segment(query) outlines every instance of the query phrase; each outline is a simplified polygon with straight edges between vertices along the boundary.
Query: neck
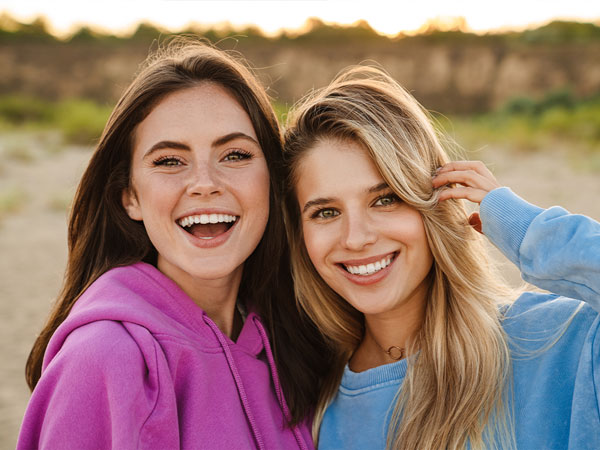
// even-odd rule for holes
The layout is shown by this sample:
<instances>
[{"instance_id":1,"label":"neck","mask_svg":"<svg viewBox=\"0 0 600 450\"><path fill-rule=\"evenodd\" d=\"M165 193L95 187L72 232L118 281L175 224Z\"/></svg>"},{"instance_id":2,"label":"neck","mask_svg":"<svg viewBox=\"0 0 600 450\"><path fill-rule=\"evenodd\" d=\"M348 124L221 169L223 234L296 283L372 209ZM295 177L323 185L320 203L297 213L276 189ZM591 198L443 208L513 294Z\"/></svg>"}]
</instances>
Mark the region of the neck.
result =
<instances>
[{"instance_id":1,"label":"neck","mask_svg":"<svg viewBox=\"0 0 600 450\"><path fill-rule=\"evenodd\" d=\"M187 273L179 271L173 271L168 267L161 267L159 260L159 270L176 282L179 286L215 323L223 333L235 340L242 328L243 322L236 306L239 288L241 282L243 266L241 266L228 276L220 279L201 279L194 277Z\"/></svg>"},{"instance_id":2,"label":"neck","mask_svg":"<svg viewBox=\"0 0 600 450\"><path fill-rule=\"evenodd\" d=\"M199 280L195 284L184 290L197 305L204 310L207 315L212 319L222 332L233 339L237 338L238 333L241 329L240 323L241 317L236 306L240 281L228 283L223 283L219 281L207 280Z\"/></svg>"},{"instance_id":3,"label":"neck","mask_svg":"<svg viewBox=\"0 0 600 450\"><path fill-rule=\"evenodd\" d=\"M415 351L413 343L421 327L424 318L425 302L419 302L414 304L408 304L394 311L371 315L365 315L365 333L363 339L349 362L350 368L355 372L361 372L382 365L391 363L410 355ZM389 354L385 352L392 347L403 349L402 356L396 348Z\"/></svg>"}]
</instances>

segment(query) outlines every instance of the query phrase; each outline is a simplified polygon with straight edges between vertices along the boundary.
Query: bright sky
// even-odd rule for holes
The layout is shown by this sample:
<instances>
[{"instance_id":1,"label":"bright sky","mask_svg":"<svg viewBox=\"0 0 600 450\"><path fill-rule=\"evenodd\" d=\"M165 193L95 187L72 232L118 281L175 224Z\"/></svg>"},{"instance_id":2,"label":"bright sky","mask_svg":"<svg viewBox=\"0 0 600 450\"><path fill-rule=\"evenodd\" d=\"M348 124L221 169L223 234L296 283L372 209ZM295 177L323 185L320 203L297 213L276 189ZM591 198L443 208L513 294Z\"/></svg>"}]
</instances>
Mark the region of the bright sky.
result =
<instances>
[{"instance_id":1,"label":"bright sky","mask_svg":"<svg viewBox=\"0 0 600 450\"><path fill-rule=\"evenodd\" d=\"M39 15L45 15L50 21L54 32L64 34L83 24L92 25L115 32L129 31L141 20L149 21L175 31L192 22L209 25L227 21L236 26L256 24L268 33L274 33L283 28L294 29L300 28L308 17L318 17L327 22L347 24L363 19L378 31L389 34L416 30L428 20L438 17L465 17L470 29L478 32L508 28L520 29L530 24L538 25L556 18L600 22L600 1L584 0L503 0L498 1L478 0L246 0L96 0L89 1L73 0L0 0L0 11L5 11L21 21L29 21Z\"/></svg>"}]
</instances>

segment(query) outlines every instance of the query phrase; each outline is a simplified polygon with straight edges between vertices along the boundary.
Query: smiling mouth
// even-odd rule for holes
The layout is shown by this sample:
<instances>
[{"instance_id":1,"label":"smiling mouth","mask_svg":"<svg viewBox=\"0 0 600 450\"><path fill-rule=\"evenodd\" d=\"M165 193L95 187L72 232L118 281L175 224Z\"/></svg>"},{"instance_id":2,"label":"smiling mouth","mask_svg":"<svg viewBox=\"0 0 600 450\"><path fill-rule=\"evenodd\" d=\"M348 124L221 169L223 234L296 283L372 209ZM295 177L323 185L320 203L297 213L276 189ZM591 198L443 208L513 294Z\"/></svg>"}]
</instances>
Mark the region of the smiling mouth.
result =
<instances>
[{"instance_id":1,"label":"smiling mouth","mask_svg":"<svg viewBox=\"0 0 600 450\"><path fill-rule=\"evenodd\" d=\"M390 265L398 254L394 253L384 257L380 260L375 262L362 265L348 265L343 263L339 264L344 270L353 275L366 276L372 275L384 269Z\"/></svg>"},{"instance_id":2,"label":"smiling mouth","mask_svg":"<svg viewBox=\"0 0 600 450\"><path fill-rule=\"evenodd\" d=\"M200 239L207 240L213 239L225 233L235 225L239 216L224 214L201 214L199 215L195 215L187 216L177 220L177 224L187 232Z\"/></svg>"}]
</instances>

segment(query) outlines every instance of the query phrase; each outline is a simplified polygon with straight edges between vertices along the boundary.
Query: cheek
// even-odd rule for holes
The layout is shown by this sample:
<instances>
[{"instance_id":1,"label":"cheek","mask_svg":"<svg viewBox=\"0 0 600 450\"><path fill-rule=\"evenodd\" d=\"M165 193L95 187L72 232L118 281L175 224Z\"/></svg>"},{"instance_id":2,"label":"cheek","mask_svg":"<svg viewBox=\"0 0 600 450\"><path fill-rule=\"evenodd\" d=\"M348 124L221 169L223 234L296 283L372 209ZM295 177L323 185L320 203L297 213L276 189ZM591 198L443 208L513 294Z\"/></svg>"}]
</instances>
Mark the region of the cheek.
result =
<instances>
[{"instance_id":1,"label":"cheek","mask_svg":"<svg viewBox=\"0 0 600 450\"><path fill-rule=\"evenodd\" d=\"M240 191L244 197L250 211L255 217L255 222L263 227L265 226L269 216L270 204L270 180L268 170L265 166L249 176L246 180L237 180L238 186L243 186L243 190Z\"/></svg>"},{"instance_id":2,"label":"cheek","mask_svg":"<svg viewBox=\"0 0 600 450\"><path fill-rule=\"evenodd\" d=\"M414 220L407 232L409 242L412 242L413 251L416 258L420 261L421 265L425 271L429 271L430 268L433 262L433 258L422 219L419 217Z\"/></svg>"},{"instance_id":3,"label":"cheek","mask_svg":"<svg viewBox=\"0 0 600 450\"><path fill-rule=\"evenodd\" d=\"M401 214L395 217L393 221L387 223L388 233L396 240L402 243L409 248L411 248L416 257L423 258L424 264L433 259L432 257L423 221L420 215L415 210L407 214Z\"/></svg>"},{"instance_id":4,"label":"cheek","mask_svg":"<svg viewBox=\"0 0 600 450\"><path fill-rule=\"evenodd\" d=\"M303 233L305 246L309 257L312 263L317 270L321 273L321 268L325 266L325 262L328 250L330 246L329 237L328 233L320 227L312 224L303 223Z\"/></svg>"}]
</instances>

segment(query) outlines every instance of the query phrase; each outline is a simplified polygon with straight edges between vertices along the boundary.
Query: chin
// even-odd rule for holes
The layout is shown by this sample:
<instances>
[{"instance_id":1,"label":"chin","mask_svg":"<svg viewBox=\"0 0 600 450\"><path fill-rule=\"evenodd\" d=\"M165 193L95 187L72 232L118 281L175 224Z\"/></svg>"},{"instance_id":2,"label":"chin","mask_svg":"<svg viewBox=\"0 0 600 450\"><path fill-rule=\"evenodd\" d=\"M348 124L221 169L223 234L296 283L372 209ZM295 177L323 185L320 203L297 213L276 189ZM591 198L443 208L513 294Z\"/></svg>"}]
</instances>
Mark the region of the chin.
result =
<instances>
[{"instance_id":1,"label":"chin","mask_svg":"<svg viewBox=\"0 0 600 450\"><path fill-rule=\"evenodd\" d=\"M386 311L390 308L380 304L376 304L375 302L370 302L366 299L362 299L359 301L351 301L347 300L347 297L343 297L347 302L357 310L363 314L368 315L378 314Z\"/></svg>"},{"instance_id":2,"label":"chin","mask_svg":"<svg viewBox=\"0 0 600 450\"><path fill-rule=\"evenodd\" d=\"M195 279L202 280L212 280L225 279L235 274L237 268L227 267L214 267L214 266L209 269L206 268L207 263L204 263L205 268L201 265L197 266L194 270L189 272ZM197 268L200 267L200 269Z\"/></svg>"}]
</instances>

